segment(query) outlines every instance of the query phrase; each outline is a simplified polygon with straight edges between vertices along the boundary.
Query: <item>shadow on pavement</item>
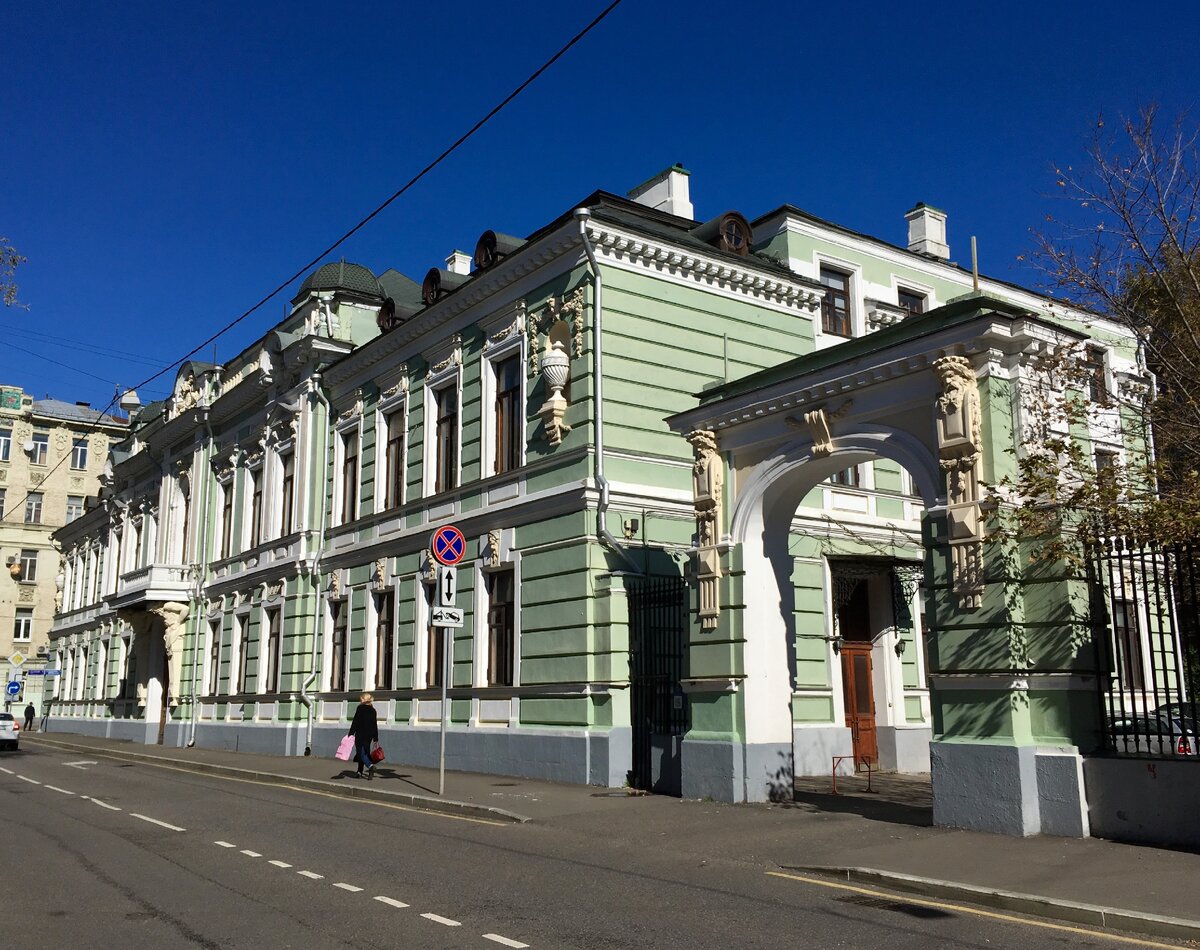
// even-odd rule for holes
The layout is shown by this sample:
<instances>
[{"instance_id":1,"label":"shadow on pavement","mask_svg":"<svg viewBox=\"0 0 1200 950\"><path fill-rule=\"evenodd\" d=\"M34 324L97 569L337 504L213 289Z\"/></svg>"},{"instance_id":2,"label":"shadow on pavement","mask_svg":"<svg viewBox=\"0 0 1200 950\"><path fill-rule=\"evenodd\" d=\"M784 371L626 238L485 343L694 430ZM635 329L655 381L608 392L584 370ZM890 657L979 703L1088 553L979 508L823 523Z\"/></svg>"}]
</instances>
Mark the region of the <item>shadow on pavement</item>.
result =
<instances>
[{"instance_id":1,"label":"shadow on pavement","mask_svg":"<svg viewBox=\"0 0 1200 950\"><path fill-rule=\"evenodd\" d=\"M862 775L838 777L836 795L829 777L799 777L795 780L794 803L822 812L854 814L872 820L922 827L932 827L932 790L929 775L904 775L892 773L876 774L869 781Z\"/></svg>"}]
</instances>

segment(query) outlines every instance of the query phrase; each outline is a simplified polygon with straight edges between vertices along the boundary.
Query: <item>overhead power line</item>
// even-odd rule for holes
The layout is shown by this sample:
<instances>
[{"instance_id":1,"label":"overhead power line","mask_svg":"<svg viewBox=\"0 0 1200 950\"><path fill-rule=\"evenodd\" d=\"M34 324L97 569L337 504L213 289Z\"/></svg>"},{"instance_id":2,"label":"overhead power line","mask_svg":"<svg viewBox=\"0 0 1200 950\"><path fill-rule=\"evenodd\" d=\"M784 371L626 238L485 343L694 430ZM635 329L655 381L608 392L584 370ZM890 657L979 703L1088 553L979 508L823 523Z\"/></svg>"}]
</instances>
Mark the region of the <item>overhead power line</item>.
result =
<instances>
[{"instance_id":1,"label":"overhead power line","mask_svg":"<svg viewBox=\"0 0 1200 950\"><path fill-rule=\"evenodd\" d=\"M332 243L306 262L255 303L190 350L152 375L134 384L131 389L141 389L208 347L310 271L432 171L514 100L615 10L623 0L613 0L609 4L525 79L417 173ZM105 416L117 403L121 395L119 391L99 413L95 422L83 432L85 436L97 430ZM28 497L28 490L24 497L0 517L0 521L7 520L11 513L20 509ZM65 454L46 476L59 469L69 456Z\"/></svg>"}]
</instances>

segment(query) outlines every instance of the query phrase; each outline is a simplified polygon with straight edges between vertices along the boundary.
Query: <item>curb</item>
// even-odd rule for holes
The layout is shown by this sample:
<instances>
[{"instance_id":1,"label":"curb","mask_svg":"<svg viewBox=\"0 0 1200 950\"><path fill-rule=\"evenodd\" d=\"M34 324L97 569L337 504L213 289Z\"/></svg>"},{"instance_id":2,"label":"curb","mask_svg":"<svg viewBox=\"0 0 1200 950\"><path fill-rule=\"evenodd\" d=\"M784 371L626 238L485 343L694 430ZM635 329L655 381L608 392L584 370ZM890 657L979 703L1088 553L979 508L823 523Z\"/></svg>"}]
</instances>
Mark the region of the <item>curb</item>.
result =
<instances>
[{"instance_id":1,"label":"curb","mask_svg":"<svg viewBox=\"0 0 1200 950\"><path fill-rule=\"evenodd\" d=\"M97 755L152 765L165 765L191 772L221 775L288 787L318 790L343 797L402 804L421 810L461 817L482 818L504 823L523 824L532 821L529 817L495 807L392 791L365 785L349 785L325 780L305 778L211 763L70 743L39 737L32 743L77 753Z\"/></svg>"},{"instance_id":2,"label":"curb","mask_svg":"<svg viewBox=\"0 0 1200 950\"><path fill-rule=\"evenodd\" d=\"M1200 940L1200 921L1165 916L1041 896L863 867L811 866L781 866L783 870L805 872L855 883L874 884L931 897L957 898L971 903L1048 919L1089 925L1101 928L1155 936L1179 938L1193 941Z\"/></svg>"}]
</instances>

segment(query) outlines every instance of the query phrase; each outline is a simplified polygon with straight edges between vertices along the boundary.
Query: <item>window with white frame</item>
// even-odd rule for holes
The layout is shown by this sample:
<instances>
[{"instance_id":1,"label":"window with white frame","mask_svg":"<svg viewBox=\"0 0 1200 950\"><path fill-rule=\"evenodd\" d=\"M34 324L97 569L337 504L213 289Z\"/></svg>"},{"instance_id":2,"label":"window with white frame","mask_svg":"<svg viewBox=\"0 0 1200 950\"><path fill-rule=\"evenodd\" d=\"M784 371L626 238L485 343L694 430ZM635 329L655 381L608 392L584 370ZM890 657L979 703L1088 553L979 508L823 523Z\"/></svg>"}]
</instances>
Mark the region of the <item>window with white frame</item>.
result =
<instances>
[{"instance_id":1,"label":"window with white frame","mask_svg":"<svg viewBox=\"0 0 1200 950\"><path fill-rule=\"evenodd\" d=\"M498 474L509 472L521 466L524 447L524 416L522 359L518 350L499 360L490 362L494 391L492 426L492 470Z\"/></svg>"},{"instance_id":2,"label":"window with white frame","mask_svg":"<svg viewBox=\"0 0 1200 950\"><path fill-rule=\"evenodd\" d=\"M383 415L383 424L382 428L385 444L383 480L383 509L394 509L404 504L404 493L406 469L407 414L402 402L399 407Z\"/></svg>"},{"instance_id":3,"label":"window with white frame","mask_svg":"<svg viewBox=\"0 0 1200 950\"><path fill-rule=\"evenodd\" d=\"M516 651L515 634L515 589L513 568L486 573L488 641L487 674L487 686L515 686L514 673Z\"/></svg>"},{"instance_id":4,"label":"window with white frame","mask_svg":"<svg viewBox=\"0 0 1200 950\"><path fill-rule=\"evenodd\" d=\"M71 522L82 516L84 509L84 496L68 495L66 505L66 522Z\"/></svg>"},{"instance_id":5,"label":"window with white frame","mask_svg":"<svg viewBox=\"0 0 1200 950\"><path fill-rule=\"evenodd\" d=\"M32 638L34 618L34 612L32 608L17 608L16 611L13 632L13 642L29 642Z\"/></svg>"},{"instance_id":6,"label":"window with white frame","mask_svg":"<svg viewBox=\"0 0 1200 950\"><path fill-rule=\"evenodd\" d=\"M1083 368L1086 375L1089 399L1098 405L1105 406L1109 404L1109 389L1107 378L1106 352L1103 348L1094 346L1087 346L1084 353Z\"/></svg>"},{"instance_id":7,"label":"window with white frame","mask_svg":"<svg viewBox=\"0 0 1200 950\"><path fill-rule=\"evenodd\" d=\"M0 430L0 462L7 462L11 460L12 428L5 427Z\"/></svg>"},{"instance_id":8,"label":"window with white frame","mask_svg":"<svg viewBox=\"0 0 1200 950\"><path fill-rule=\"evenodd\" d=\"M249 615L236 617L235 626L237 633L236 694L245 694L248 685L247 680L249 657L250 636L249 629Z\"/></svg>"},{"instance_id":9,"label":"window with white frame","mask_svg":"<svg viewBox=\"0 0 1200 950\"><path fill-rule=\"evenodd\" d=\"M48 460L49 434L45 432L35 432L32 437L32 450L30 454L30 460L32 464L39 465L46 465Z\"/></svg>"},{"instance_id":10,"label":"window with white frame","mask_svg":"<svg viewBox=\"0 0 1200 950\"><path fill-rule=\"evenodd\" d=\"M1119 599L1113 605L1112 625L1118 663L1118 681L1122 689L1138 689L1144 687L1144 663L1141 639L1137 618L1137 604Z\"/></svg>"},{"instance_id":11,"label":"window with white frame","mask_svg":"<svg viewBox=\"0 0 1200 950\"><path fill-rule=\"evenodd\" d=\"M6 489L0 486L0 518L3 518L6 508Z\"/></svg>"},{"instance_id":12,"label":"window with white frame","mask_svg":"<svg viewBox=\"0 0 1200 950\"><path fill-rule=\"evenodd\" d=\"M230 558L232 551L233 518L234 496L234 482L231 476L217 483L221 496L221 513L220 530L221 534L219 550L221 559Z\"/></svg>"},{"instance_id":13,"label":"window with white frame","mask_svg":"<svg viewBox=\"0 0 1200 950\"><path fill-rule=\"evenodd\" d=\"M221 646L222 634L222 623L220 619L210 621L209 626L208 655L208 675L205 692L209 695L216 695L219 689L220 679Z\"/></svg>"},{"instance_id":14,"label":"window with white frame","mask_svg":"<svg viewBox=\"0 0 1200 950\"><path fill-rule=\"evenodd\" d=\"M279 536L283 537L292 533L294 529L293 512L295 501L295 451L290 445L285 449L281 449L278 460L278 464L280 475L280 482L278 520Z\"/></svg>"},{"instance_id":15,"label":"window with white frame","mask_svg":"<svg viewBox=\"0 0 1200 950\"><path fill-rule=\"evenodd\" d=\"M346 524L355 520L358 513L359 463L360 440L357 425L341 433L341 475L339 484L340 498L340 524Z\"/></svg>"},{"instance_id":16,"label":"window with white frame","mask_svg":"<svg viewBox=\"0 0 1200 950\"><path fill-rule=\"evenodd\" d=\"M25 524L42 524L42 518L44 495L40 492L29 492L26 497L25 512Z\"/></svg>"},{"instance_id":17,"label":"window with white frame","mask_svg":"<svg viewBox=\"0 0 1200 950\"><path fill-rule=\"evenodd\" d=\"M862 486L861 466L855 465L835 472L828 480L832 485L858 488Z\"/></svg>"},{"instance_id":18,"label":"window with white frame","mask_svg":"<svg viewBox=\"0 0 1200 950\"><path fill-rule=\"evenodd\" d=\"M75 438L72 443L71 461L70 464L71 469L79 471L86 470L88 462L88 444L86 438Z\"/></svg>"},{"instance_id":19,"label":"window with white frame","mask_svg":"<svg viewBox=\"0 0 1200 950\"><path fill-rule=\"evenodd\" d=\"M263 471L261 466L246 471L250 501L248 520L249 549L255 548L261 543L263 535L262 529L263 513Z\"/></svg>"},{"instance_id":20,"label":"window with white frame","mask_svg":"<svg viewBox=\"0 0 1200 950\"><path fill-rule=\"evenodd\" d=\"M434 492L439 493L458 487L459 398L457 381L433 391L434 417Z\"/></svg>"},{"instance_id":21,"label":"window with white frame","mask_svg":"<svg viewBox=\"0 0 1200 950\"><path fill-rule=\"evenodd\" d=\"M260 678L259 692L274 694L279 692L281 662L282 658L281 625L282 612L279 607L266 609L265 614L266 645L260 656L260 664L266 664Z\"/></svg>"},{"instance_id":22,"label":"window with white frame","mask_svg":"<svg viewBox=\"0 0 1200 950\"><path fill-rule=\"evenodd\" d=\"M848 337L853 335L851 304L851 274L832 267L821 265L819 272L819 281L824 287L821 309L822 313L822 328L825 333Z\"/></svg>"},{"instance_id":23,"label":"window with white frame","mask_svg":"<svg viewBox=\"0 0 1200 950\"><path fill-rule=\"evenodd\" d=\"M329 606L331 628L328 690L332 692L341 692L347 690L346 675L349 647L348 625L349 621L349 598L339 601L332 601Z\"/></svg>"},{"instance_id":24,"label":"window with white frame","mask_svg":"<svg viewBox=\"0 0 1200 950\"><path fill-rule=\"evenodd\" d=\"M394 688L395 648L394 626L395 610L395 590L373 594L376 620L375 641L375 672L374 687L380 690L390 690Z\"/></svg>"},{"instance_id":25,"label":"window with white frame","mask_svg":"<svg viewBox=\"0 0 1200 950\"><path fill-rule=\"evenodd\" d=\"M21 573L20 580L27 583L37 581L37 575L38 553L36 549L22 549L20 553L20 561Z\"/></svg>"}]
</instances>

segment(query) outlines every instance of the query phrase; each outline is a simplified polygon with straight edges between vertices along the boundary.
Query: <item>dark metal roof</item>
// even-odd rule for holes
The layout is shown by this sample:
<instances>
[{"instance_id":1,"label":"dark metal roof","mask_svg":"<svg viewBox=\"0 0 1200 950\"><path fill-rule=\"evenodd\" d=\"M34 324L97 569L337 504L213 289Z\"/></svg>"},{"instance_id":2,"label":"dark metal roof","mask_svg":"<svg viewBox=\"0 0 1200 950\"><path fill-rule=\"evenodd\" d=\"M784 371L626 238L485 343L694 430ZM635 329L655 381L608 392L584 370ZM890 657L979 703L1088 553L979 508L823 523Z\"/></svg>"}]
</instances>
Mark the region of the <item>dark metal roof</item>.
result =
<instances>
[{"instance_id":1,"label":"dark metal roof","mask_svg":"<svg viewBox=\"0 0 1200 950\"><path fill-rule=\"evenodd\" d=\"M105 425L124 427L128 424L125 419L87 407L55 399L34 400L32 407L32 414L76 423L87 424L99 423Z\"/></svg>"},{"instance_id":2,"label":"dark metal roof","mask_svg":"<svg viewBox=\"0 0 1200 950\"><path fill-rule=\"evenodd\" d=\"M293 299L294 303L311 291L346 291L369 297L382 299L384 294L374 273L368 268L362 265L342 261L323 264L306 279Z\"/></svg>"}]
</instances>

